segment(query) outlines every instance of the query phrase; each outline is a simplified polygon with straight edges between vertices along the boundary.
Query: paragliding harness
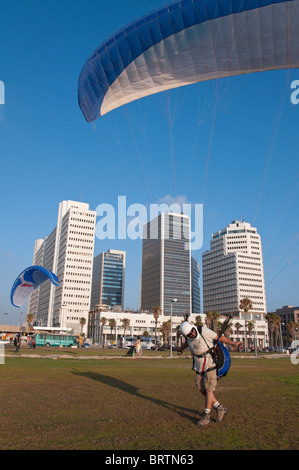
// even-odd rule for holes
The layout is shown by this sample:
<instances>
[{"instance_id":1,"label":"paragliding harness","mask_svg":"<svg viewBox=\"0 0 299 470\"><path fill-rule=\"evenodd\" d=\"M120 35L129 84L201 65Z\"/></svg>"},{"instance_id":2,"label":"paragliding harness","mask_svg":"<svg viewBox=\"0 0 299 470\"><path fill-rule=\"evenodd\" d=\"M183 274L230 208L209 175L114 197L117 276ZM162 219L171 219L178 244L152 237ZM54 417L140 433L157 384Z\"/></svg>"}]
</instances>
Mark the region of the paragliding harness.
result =
<instances>
[{"instance_id":1,"label":"paragliding harness","mask_svg":"<svg viewBox=\"0 0 299 470\"><path fill-rule=\"evenodd\" d=\"M202 334L202 327L198 327L199 332L206 344L208 348L206 352L197 357L203 357L209 354L212 356L213 361L215 365L217 376L217 380L219 380L223 377L227 375L231 364L230 354L226 347L220 341L216 340L213 341L214 345L212 348L209 347L205 339ZM228 324L232 317L230 314L223 324L221 329L217 337L220 338L224 332L228 325Z\"/></svg>"}]
</instances>

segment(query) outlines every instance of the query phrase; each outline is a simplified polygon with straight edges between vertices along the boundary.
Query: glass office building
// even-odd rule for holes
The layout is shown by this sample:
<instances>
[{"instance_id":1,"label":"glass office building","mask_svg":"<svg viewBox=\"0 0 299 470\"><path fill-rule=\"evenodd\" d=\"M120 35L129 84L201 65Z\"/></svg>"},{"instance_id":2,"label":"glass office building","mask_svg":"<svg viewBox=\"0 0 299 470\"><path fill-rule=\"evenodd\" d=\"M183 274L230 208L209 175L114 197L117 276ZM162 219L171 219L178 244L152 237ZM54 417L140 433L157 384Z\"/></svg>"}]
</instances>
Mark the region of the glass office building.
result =
<instances>
[{"instance_id":1,"label":"glass office building","mask_svg":"<svg viewBox=\"0 0 299 470\"><path fill-rule=\"evenodd\" d=\"M124 290L125 268L125 260L126 252L115 250L110 250L107 252L103 252L94 258L91 303L91 308L93 308L97 305L120 306L123 310L124 306Z\"/></svg>"},{"instance_id":2,"label":"glass office building","mask_svg":"<svg viewBox=\"0 0 299 470\"><path fill-rule=\"evenodd\" d=\"M199 282L200 274L200 268L199 264L196 260L196 259L192 257L191 260L191 270L192 292L192 313L201 313L200 292Z\"/></svg>"},{"instance_id":3,"label":"glass office building","mask_svg":"<svg viewBox=\"0 0 299 470\"><path fill-rule=\"evenodd\" d=\"M186 315L191 313L191 273L190 236L190 218L183 214L169 213L165 214L163 213L148 223L144 228L142 263L141 298L141 310L150 310L155 306L159 305L166 316L170 315L170 303L175 298L179 301L173 304L172 311L173 315Z\"/></svg>"}]
</instances>

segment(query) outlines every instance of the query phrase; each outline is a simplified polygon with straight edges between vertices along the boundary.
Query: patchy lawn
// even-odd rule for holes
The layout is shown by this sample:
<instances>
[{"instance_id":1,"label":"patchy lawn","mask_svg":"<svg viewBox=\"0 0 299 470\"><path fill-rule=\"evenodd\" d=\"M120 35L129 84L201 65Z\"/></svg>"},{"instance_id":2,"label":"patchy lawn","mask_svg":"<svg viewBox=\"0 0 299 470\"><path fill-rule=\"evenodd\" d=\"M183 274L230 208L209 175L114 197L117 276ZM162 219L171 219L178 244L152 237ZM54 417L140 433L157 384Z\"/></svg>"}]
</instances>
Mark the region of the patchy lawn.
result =
<instances>
[{"instance_id":1,"label":"patchy lawn","mask_svg":"<svg viewBox=\"0 0 299 470\"><path fill-rule=\"evenodd\" d=\"M201 430L196 424L200 413L204 408L203 397L195 390L191 359L186 357L155 359L148 357L134 359L130 358L93 359L63 358L58 359L40 358L6 357L5 364L0 366L1 393L0 408L0 449L53 449L150 450L272 449L295 449L298 444L298 414L297 410L299 377L298 366L292 365L289 358L275 359L232 359L232 366L227 377L220 380L215 394L220 402L229 408L229 413L222 423L215 423L215 413L211 414L212 422ZM84 354L89 355L91 351L84 350ZM75 349L67 352L72 355ZM33 354L41 353L36 350Z\"/></svg>"}]
</instances>

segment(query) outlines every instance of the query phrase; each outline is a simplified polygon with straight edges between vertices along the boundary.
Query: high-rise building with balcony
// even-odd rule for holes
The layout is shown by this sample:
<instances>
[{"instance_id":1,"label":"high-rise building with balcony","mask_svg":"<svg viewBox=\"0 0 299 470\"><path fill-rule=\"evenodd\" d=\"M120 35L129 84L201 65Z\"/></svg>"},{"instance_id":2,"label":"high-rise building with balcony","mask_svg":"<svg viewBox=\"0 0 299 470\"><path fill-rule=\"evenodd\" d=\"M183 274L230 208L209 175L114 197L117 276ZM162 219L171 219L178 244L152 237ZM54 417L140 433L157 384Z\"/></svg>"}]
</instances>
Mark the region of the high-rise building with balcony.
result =
<instances>
[{"instance_id":1,"label":"high-rise building with balcony","mask_svg":"<svg viewBox=\"0 0 299 470\"><path fill-rule=\"evenodd\" d=\"M33 263L43 266L56 274L59 280L59 286L54 286L49 280L42 284L29 298L27 312L33 314L35 323L40 326L59 326L63 328L70 328L76 333L81 331L80 320L83 316L86 320L86 330L90 302L94 244L96 212L89 209L89 205L81 202L69 201L64 201L59 204L57 223L55 228L47 238L36 240L34 252Z\"/></svg>"},{"instance_id":2,"label":"high-rise building with balcony","mask_svg":"<svg viewBox=\"0 0 299 470\"><path fill-rule=\"evenodd\" d=\"M203 312L216 311L221 314L226 314L233 313L244 319L244 314L239 308L240 300L246 297L251 300L253 306L246 318L247 320L262 319L267 312L266 307L266 301L264 275L262 247L261 239L256 229L246 222L235 220L224 229L212 234L212 239L210 243L210 250L203 253L202 260L203 294Z\"/></svg>"}]
</instances>

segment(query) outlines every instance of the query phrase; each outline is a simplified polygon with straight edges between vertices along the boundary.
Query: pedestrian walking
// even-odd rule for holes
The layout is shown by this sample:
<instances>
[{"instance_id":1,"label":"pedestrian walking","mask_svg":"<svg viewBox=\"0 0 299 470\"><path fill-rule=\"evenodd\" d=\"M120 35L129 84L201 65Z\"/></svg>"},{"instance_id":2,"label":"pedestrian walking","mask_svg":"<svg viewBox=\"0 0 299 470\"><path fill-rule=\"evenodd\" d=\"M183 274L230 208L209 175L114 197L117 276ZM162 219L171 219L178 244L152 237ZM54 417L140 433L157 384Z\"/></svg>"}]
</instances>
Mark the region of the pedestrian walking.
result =
<instances>
[{"instance_id":1,"label":"pedestrian walking","mask_svg":"<svg viewBox=\"0 0 299 470\"><path fill-rule=\"evenodd\" d=\"M134 345L135 346L136 356L141 356L141 341L139 336L137 336L137 339Z\"/></svg>"}]
</instances>

